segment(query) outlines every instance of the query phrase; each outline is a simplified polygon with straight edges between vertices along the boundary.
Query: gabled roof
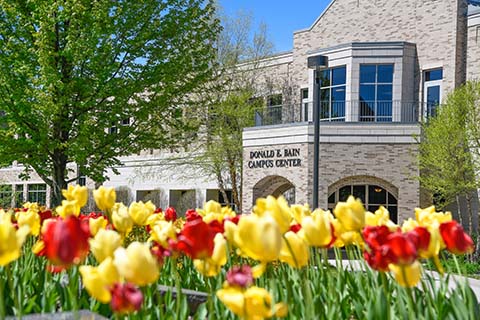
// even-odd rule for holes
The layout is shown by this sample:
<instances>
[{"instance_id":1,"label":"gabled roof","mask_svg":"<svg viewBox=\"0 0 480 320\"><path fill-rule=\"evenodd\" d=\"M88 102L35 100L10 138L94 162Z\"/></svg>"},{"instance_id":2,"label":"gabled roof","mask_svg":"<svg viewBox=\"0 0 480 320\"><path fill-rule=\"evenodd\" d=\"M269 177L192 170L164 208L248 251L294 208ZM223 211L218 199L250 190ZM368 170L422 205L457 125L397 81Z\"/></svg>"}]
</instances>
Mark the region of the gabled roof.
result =
<instances>
[{"instance_id":1,"label":"gabled roof","mask_svg":"<svg viewBox=\"0 0 480 320\"><path fill-rule=\"evenodd\" d=\"M332 0L329 4L323 11L319 16L313 23L310 27L303 29L295 31L294 30L294 34L297 33L299 33L311 30L324 15L326 13L336 0Z\"/></svg>"}]
</instances>

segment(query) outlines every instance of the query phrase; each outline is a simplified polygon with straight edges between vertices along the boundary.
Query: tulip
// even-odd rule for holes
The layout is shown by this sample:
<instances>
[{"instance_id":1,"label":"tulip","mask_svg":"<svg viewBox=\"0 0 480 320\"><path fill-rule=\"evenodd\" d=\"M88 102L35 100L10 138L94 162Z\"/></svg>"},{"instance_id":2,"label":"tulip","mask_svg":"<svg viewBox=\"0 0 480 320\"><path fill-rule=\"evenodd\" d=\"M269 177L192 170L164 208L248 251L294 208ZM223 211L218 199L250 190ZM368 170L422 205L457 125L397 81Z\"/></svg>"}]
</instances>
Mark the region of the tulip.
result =
<instances>
[{"instance_id":1,"label":"tulip","mask_svg":"<svg viewBox=\"0 0 480 320\"><path fill-rule=\"evenodd\" d=\"M79 270L82 277L83 283L88 293L97 300L103 303L107 303L111 301L112 297L110 290L114 284L120 281L120 277L118 272L111 258L107 257L98 267L88 266L80 266Z\"/></svg>"},{"instance_id":2,"label":"tulip","mask_svg":"<svg viewBox=\"0 0 480 320\"><path fill-rule=\"evenodd\" d=\"M353 196L349 196L346 202L339 202L334 209L334 213L336 217L346 231L360 231L365 225L365 210L362 203L359 199L355 199Z\"/></svg>"},{"instance_id":3,"label":"tulip","mask_svg":"<svg viewBox=\"0 0 480 320\"><path fill-rule=\"evenodd\" d=\"M176 233L175 229L172 223L172 222L163 221L159 221L152 227L151 231L149 241L154 241L160 244L163 248L168 248L169 244L168 245L168 240L171 239L175 241L177 240Z\"/></svg>"},{"instance_id":4,"label":"tulip","mask_svg":"<svg viewBox=\"0 0 480 320\"><path fill-rule=\"evenodd\" d=\"M288 203L283 196L279 197L278 199L272 196L268 196L266 199L262 198L257 199L256 204L253 210L254 213L261 216L269 215L274 218L278 225L282 234L289 231L290 225L293 219L293 216Z\"/></svg>"},{"instance_id":5,"label":"tulip","mask_svg":"<svg viewBox=\"0 0 480 320\"><path fill-rule=\"evenodd\" d=\"M251 267L248 265L243 265L241 266L235 266L230 269L227 273L226 276L226 280L229 286L236 286L244 288L246 288L253 284L253 275Z\"/></svg>"},{"instance_id":6,"label":"tulip","mask_svg":"<svg viewBox=\"0 0 480 320\"><path fill-rule=\"evenodd\" d=\"M197 209L198 214L202 217L203 221L209 224L214 221L221 223L228 218L232 218L236 216L235 212L228 207L224 207L222 208L220 204L216 201L210 200L204 204L203 209Z\"/></svg>"},{"instance_id":7,"label":"tulip","mask_svg":"<svg viewBox=\"0 0 480 320\"><path fill-rule=\"evenodd\" d=\"M75 187L71 185L69 185L67 190L62 190L62 193L66 200L71 201L76 201L78 206L82 207L86 205L88 201L88 191L87 187L83 186L76 185Z\"/></svg>"},{"instance_id":8,"label":"tulip","mask_svg":"<svg viewBox=\"0 0 480 320\"><path fill-rule=\"evenodd\" d=\"M279 257L280 261L284 262L295 268L300 268L308 264L309 256L309 249L308 245L298 234L291 231L288 231L284 236L282 240L282 246Z\"/></svg>"},{"instance_id":9,"label":"tulip","mask_svg":"<svg viewBox=\"0 0 480 320\"><path fill-rule=\"evenodd\" d=\"M90 248L95 258L98 262L102 262L109 257L113 259L115 250L122 245L122 239L120 235L115 231L111 230L100 229L96 235L94 239L89 239Z\"/></svg>"},{"instance_id":10,"label":"tulip","mask_svg":"<svg viewBox=\"0 0 480 320\"><path fill-rule=\"evenodd\" d=\"M0 266L4 267L11 262L14 261L20 257L21 248L26 238L30 231L29 227L25 225L16 230L11 221L11 215L7 213L0 209Z\"/></svg>"},{"instance_id":11,"label":"tulip","mask_svg":"<svg viewBox=\"0 0 480 320\"><path fill-rule=\"evenodd\" d=\"M122 233L124 235L126 235L132 230L134 222L128 212L128 208L122 203L116 203L112 208L112 222L115 229Z\"/></svg>"},{"instance_id":12,"label":"tulip","mask_svg":"<svg viewBox=\"0 0 480 320\"><path fill-rule=\"evenodd\" d=\"M312 214L311 212L308 204L304 204L306 205L291 205L291 210L294 220L299 224L301 224L304 218L311 215Z\"/></svg>"},{"instance_id":13,"label":"tulip","mask_svg":"<svg viewBox=\"0 0 480 320\"><path fill-rule=\"evenodd\" d=\"M464 232L463 228L458 222L454 221L450 221L441 224L439 228L440 233L442 238L446 245L446 248L451 252L455 254L459 254L472 253L474 250L474 244L470 236Z\"/></svg>"},{"instance_id":14,"label":"tulip","mask_svg":"<svg viewBox=\"0 0 480 320\"><path fill-rule=\"evenodd\" d=\"M103 211L107 211L111 209L114 205L116 200L116 193L114 188L107 188L102 186L98 189L93 191L93 193L94 199L98 208Z\"/></svg>"},{"instance_id":15,"label":"tulip","mask_svg":"<svg viewBox=\"0 0 480 320\"><path fill-rule=\"evenodd\" d=\"M77 264L86 257L89 251L88 237L91 235L87 225L81 223L77 217L73 216L69 216L65 219L47 220L44 225L45 227L42 233L45 246L45 253L47 257L54 265L62 267L67 267L73 264Z\"/></svg>"},{"instance_id":16,"label":"tulip","mask_svg":"<svg viewBox=\"0 0 480 320\"><path fill-rule=\"evenodd\" d=\"M150 201L149 200L146 204L141 201L139 202L133 202L129 207L128 212L133 221L136 225L142 226L147 224L147 219L152 215L155 210L155 205Z\"/></svg>"},{"instance_id":17,"label":"tulip","mask_svg":"<svg viewBox=\"0 0 480 320\"><path fill-rule=\"evenodd\" d=\"M227 260L227 244L223 234L217 233L214 239L215 246L211 257L207 258L203 260L199 259L194 259L194 265L197 270L202 274L208 277L216 276L221 270L221 267L226 264Z\"/></svg>"},{"instance_id":18,"label":"tulip","mask_svg":"<svg viewBox=\"0 0 480 320\"><path fill-rule=\"evenodd\" d=\"M423 226L428 228L433 225L437 226L442 223L452 221L452 216L450 212L442 213L444 212L436 212L434 206L431 206L425 209L416 208L415 211L416 218L420 226Z\"/></svg>"},{"instance_id":19,"label":"tulip","mask_svg":"<svg viewBox=\"0 0 480 320\"><path fill-rule=\"evenodd\" d=\"M166 221L175 221L177 219L177 215L176 210L172 207L168 207L165 211L164 216Z\"/></svg>"},{"instance_id":20,"label":"tulip","mask_svg":"<svg viewBox=\"0 0 480 320\"><path fill-rule=\"evenodd\" d=\"M390 230L395 231L399 228L398 227L395 223L390 220L390 215L388 211L385 207L381 206L380 207L380 208L373 213L372 213L368 211L365 213L365 225L368 226L385 226L389 227Z\"/></svg>"},{"instance_id":21,"label":"tulip","mask_svg":"<svg viewBox=\"0 0 480 320\"><path fill-rule=\"evenodd\" d=\"M197 220L187 221L179 235L177 237L177 241L173 245L173 249L180 251L187 255L193 259L203 259L211 256L214 249L214 242L215 234L212 228L201 219L195 219Z\"/></svg>"},{"instance_id":22,"label":"tulip","mask_svg":"<svg viewBox=\"0 0 480 320\"><path fill-rule=\"evenodd\" d=\"M26 226L28 226L32 235L37 236L39 236L41 224L40 226L41 220L40 215L35 210L29 209L26 211L18 211L15 215L15 217L17 221L19 227Z\"/></svg>"},{"instance_id":23,"label":"tulip","mask_svg":"<svg viewBox=\"0 0 480 320\"><path fill-rule=\"evenodd\" d=\"M108 220L103 217L104 216L100 216L96 218L92 218L94 217L88 219L90 232L92 236L95 236L98 232L99 230L104 229L105 229L108 224Z\"/></svg>"},{"instance_id":24,"label":"tulip","mask_svg":"<svg viewBox=\"0 0 480 320\"><path fill-rule=\"evenodd\" d=\"M226 306L229 309L240 318L245 319L259 320L275 316L278 317L282 317L286 316L287 309L285 304L281 303L277 304L272 307L272 298L267 290L254 286L244 290L238 287L227 287L224 288L217 291L216 295Z\"/></svg>"},{"instance_id":25,"label":"tulip","mask_svg":"<svg viewBox=\"0 0 480 320\"><path fill-rule=\"evenodd\" d=\"M111 290L112 297L110 305L113 311L118 314L122 314L134 312L139 310L143 302L143 295L141 291L130 283L123 284L115 284Z\"/></svg>"},{"instance_id":26,"label":"tulip","mask_svg":"<svg viewBox=\"0 0 480 320\"><path fill-rule=\"evenodd\" d=\"M57 207L56 211L60 217L65 218L71 215L73 215L77 217L79 216L81 207L78 204L76 200L70 200L72 201L66 200L62 200L62 205Z\"/></svg>"},{"instance_id":27,"label":"tulip","mask_svg":"<svg viewBox=\"0 0 480 320\"><path fill-rule=\"evenodd\" d=\"M330 213L319 209L318 209L313 212L311 216L307 216L303 218L301 225L303 230L302 234L309 245L317 247L327 248L331 246L335 240L334 232L332 224L333 218Z\"/></svg>"},{"instance_id":28,"label":"tulip","mask_svg":"<svg viewBox=\"0 0 480 320\"><path fill-rule=\"evenodd\" d=\"M140 286L144 286L155 282L159 276L159 267L156 259L151 252L148 244L136 242L132 242L127 249L120 247L114 253L114 263L122 277L123 276L127 281Z\"/></svg>"},{"instance_id":29,"label":"tulip","mask_svg":"<svg viewBox=\"0 0 480 320\"><path fill-rule=\"evenodd\" d=\"M259 217L258 215L253 214L244 216L239 220L238 225L229 222L225 224L226 229L227 239L232 238L234 244L244 255L261 262L267 262L277 260L279 256L282 245L282 235L278 225L274 219L270 216Z\"/></svg>"},{"instance_id":30,"label":"tulip","mask_svg":"<svg viewBox=\"0 0 480 320\"><path fill-rule=\"evenodd\" d=\"M417 261L416 261L409 265L397 265L391 264L390 269L394 275L395 279L402 287L406 287L410 288L416 286L420 280L421 274L421 264Z\"/></svg>"},{"instance_id":31,"label":"tulip","mask_svg":"<svg viewBox=\"0 0 480 320\"><path fill-rule=\"evenodd\" d=\"M394 258L394 263L396 264L405 265L413 263L417 257L417 250L414 244L406 235L399 232L395 232L388 235L385 245L389 250Z\"/></svg>"}]
</instances>

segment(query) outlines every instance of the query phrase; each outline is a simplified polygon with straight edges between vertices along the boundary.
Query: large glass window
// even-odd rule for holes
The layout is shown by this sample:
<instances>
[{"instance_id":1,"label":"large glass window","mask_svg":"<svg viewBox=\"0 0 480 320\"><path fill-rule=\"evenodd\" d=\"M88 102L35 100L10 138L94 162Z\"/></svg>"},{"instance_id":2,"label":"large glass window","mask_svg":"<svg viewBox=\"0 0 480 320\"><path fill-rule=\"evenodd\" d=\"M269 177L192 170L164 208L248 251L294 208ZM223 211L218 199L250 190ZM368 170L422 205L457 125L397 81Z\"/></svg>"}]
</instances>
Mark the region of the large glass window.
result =
<instances>
[{"instance_id":1,"label":"large glass window","mask_svg":"<svg viewBox=\"0 0 480 320\"><path fill-rule=\"evenodd\" d=\"M346 79L346 67L344 66L322 70L320 74L320 119L324 121L345 121L345 109Z\"/></svg>"},{"instance_id":2,"label":"large glass window","mask_svg":"<svg viewBox=\"0 0 480 320\"><path fill-rule=\"evenodd\" d=\"M28 187L28 201L31 202L36 202L40 204L45 205L46 203L46 185L44 184L29 184Z\"/></svg>"},{"instance_id":3,"label":"large glass window","mask_svg":"<svg viewBox=\"0 0 480 320\"><path fill-rule=\"evenodd\" d=\"M392 108L393 86L393 80L394 64L362 64L360 67L360 88L359 92L360 104L360 121L367 121L388 122L392 121Z\"/></svg>"},{"instance_id":4,"label":"large glass window","mask_svg":"<svg viewBox=\"0 0 480 320\"><path fill-rule=\"evenodd\" d=\"M356 198L359 198L362 202L367 210L373 213L381 206L385 207L390 212L390 219L397 224L397 216L398 212L397 207L397 200L395 196L380 186L376 185L348 185L340 188L328 196L328 207L332 212L337 202L342 201L346 201L349 196L352 195Z\"/></svg>"},{"instance_id":5,"label":"large glass window","mask_svg":"<svg viewBox=\"0 0 480 320\"><path fill-rule=\"evenodd\" d=\"M11 207L13 192L12 185L0 185L0 208L2 208Z\"/></svg>"},{"instance_id":6,"label":"large glass window","mask_svg":"<svg viewBox=\"0 0 480 320\"><path fill-rule=\"evenodd\" d=\"M23 203L25 202L24 199L24 185L22 184L19 184L15 185L15 207L18 208L22 207Z\"/></svg>"},{"instance_id":7,"label":"large glass window","mask_svg":"<svg viewBox=\"0 0 480 320\"><path fill-rule=\"evenodd\" d=\"M424 74L425 81L424 82L424 99L426 110L426 116L429 117L435 116L437 107L441 102L441 88L443 76L443 68L438 68L440 69L436 69L425 71Z\"/></svg>"}]
</instances>

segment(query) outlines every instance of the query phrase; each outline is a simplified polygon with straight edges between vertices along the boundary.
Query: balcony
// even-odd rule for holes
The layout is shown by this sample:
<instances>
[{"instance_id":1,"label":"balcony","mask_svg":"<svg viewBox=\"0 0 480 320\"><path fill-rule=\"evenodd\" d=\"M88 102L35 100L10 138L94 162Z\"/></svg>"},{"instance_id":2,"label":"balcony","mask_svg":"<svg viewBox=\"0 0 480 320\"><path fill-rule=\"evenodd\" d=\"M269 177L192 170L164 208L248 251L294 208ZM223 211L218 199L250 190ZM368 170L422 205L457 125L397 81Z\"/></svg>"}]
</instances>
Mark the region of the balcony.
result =
<instances>
[{"instance_id":1,"label":"balcony","mask_svg":"<svg viewBox=\"0 0 480 320\"><path fill-rule=\"evenodd\" d=\"M422 121L426 106L424 103L399 101L357 101L327 102L320 102L320 117L322 122L376 122L385 124L390 122L401 123L416 123ZM262 126L286 124L313 121L313 102L307 103L269 106L255 113L255 126Z\"/></svg>"}]
</instances>

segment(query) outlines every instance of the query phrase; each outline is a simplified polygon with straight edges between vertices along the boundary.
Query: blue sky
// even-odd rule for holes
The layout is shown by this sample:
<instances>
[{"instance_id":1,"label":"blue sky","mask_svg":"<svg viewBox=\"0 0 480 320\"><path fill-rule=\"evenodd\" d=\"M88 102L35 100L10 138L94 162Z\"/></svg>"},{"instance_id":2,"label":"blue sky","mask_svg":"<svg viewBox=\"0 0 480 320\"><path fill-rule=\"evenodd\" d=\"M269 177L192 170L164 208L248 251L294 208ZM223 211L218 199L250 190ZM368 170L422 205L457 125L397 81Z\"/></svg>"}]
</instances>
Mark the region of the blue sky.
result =
<instances>
[{"instance_id":1,"label":"blue sky","mask_svg":"<svg viewBox=\"0 0 480 320\"><path fill-rule=\"evenodd\" d=\"M309 27L323 11L332 0L243 0L219 0L220 4L228 15L233 15L239 10L251 12L257 24L263 21L267 26L269 38L274 44L276 52L287 51L291 50L293 45L293 32L302 29Z\"/></svg>"}]
</instances>

